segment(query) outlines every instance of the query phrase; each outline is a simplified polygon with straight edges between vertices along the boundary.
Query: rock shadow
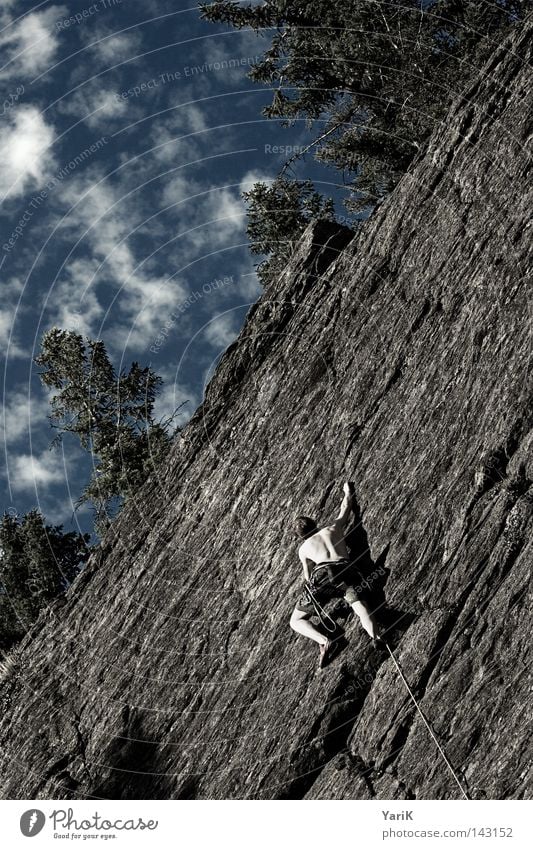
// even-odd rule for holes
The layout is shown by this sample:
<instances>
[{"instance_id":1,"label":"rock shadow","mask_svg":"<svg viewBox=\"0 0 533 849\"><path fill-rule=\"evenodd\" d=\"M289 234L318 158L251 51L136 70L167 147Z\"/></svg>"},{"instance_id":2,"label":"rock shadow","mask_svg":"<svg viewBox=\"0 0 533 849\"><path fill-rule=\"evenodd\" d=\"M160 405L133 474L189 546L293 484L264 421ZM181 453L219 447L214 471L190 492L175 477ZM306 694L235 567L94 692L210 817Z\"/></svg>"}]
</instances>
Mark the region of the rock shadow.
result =
<instances>
[{"instance_id":1,"label":"rock shadow","mask_svg":"<svg viewBox=\"0 0 533 849\"><path fill-rule=\"evenodd\" d=\"M162 751L162 747L148 730L141 711L133 707L125 706L122 713L123 728L120 736L114 736L100 759L99 773L90 790L90 795L105 799L124 799L131 800L176 798L173 789L162 765L165 761Z\"/></svg>"},{"instance_id":2,"label":"rock shadow","mask_svg":"<svg viewBox=\"0 0 533 849\"><path fill-rule=\"evenodd\" d=\"M364 526L360 508L354 497L353 502L353 520L347 531L345 539L353 569L351 578L364 604L372 611L389 643L394 646L415 619L414 613L388 605L385 590L390 573L386 565L390 545L389 543L374 562L371 556L367 533ZM338 614L342 617L342 608L344 608L346 620L353 614L351 608L344 602L340 602Z\"/></svg>"}]
</instances>

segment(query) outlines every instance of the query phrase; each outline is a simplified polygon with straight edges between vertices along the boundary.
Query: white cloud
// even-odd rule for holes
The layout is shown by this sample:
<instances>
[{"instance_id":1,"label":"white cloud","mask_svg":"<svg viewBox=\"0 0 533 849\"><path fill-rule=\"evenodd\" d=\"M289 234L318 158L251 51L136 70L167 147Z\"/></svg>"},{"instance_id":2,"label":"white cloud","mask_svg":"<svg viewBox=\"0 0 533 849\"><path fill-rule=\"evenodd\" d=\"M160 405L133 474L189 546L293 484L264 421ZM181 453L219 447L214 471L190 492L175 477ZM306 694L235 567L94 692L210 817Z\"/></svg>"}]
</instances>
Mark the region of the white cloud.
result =
<instances>
[{"instance_id":1,"label":"white cloud","mask_svg":"<svg viewBox=\"0 0 533 849\"><path fill-rule=\"evenodd\" d=\"M187 104L174 109L159 119L155 119L151 122L150 139L153 148L152 155L160 163L192 162L201 158L202 152L202 143L210 143L210 133L205 131L209 128L204 111L194 104Z\"/></svg>"},{"instance_id":2,"label":"white cloud","mask_svg":"<svg viewBox=\"0 0 533 849\"><path fill-rule=\"evenodd\" d=\"M193 249L196 256L221 248L228 248L235 237L242 243L246 224L244 204L238 191L232 188L222 187L208 187L178 174L166 183L161 196L161 208L176 204L170 211L183 222L181 232L187 231L185 236L188 249Z\"/></svg>"},{"instance_id":3,"label":"white cloud","mask_svg":"<svg viewBox=\"0 0 533 849\"><path fill-rule=\"evenodd\" d=\"M85 328L79 332L90 333L87 325L99 318L103 311L94 290L99 285L112 283L118 290L116 305L121 315L121 321L112 325L109 335L110 346L116 350L134 346L147 347L156 335L161 325L184 292L180 284L165 277L151 274L149 268L136 260L133 248L128 242L131 232L140 222L137 198L122 200L117 187L109 183L90 183L84 178L72 180L64 188L63 201L74 204L81 196L84 200L72 211L63 226L81 233L87 231L82 243L91 253L90 259L72 261L67 265L51 300L52 309L61 315L66 303L75 323L77 310L79 320L85 319Z\"/></svg>"},{"instance_id":4,"label":"white cloud","mask_svg":"<svg viewBox=\"0 0 533 849\"><path fill-rule=\"evenodd\" d=\"M151 280L147 279L144 285L144 291L125 291L120 299L121 319L110 326L106 332L109 336L110 343L116 351L123 351L128 348L147 349L157 338L161 328L164 324L183 290L179 285L163 278L156 278Z\"/></svg>"},{"instance_id":5,"label":"white cloud","mask_svg":"<svg viewBox=\"0 0 533 849\"><path fill-rule=\"evenodd\" d=\"M47 124L35 106L21 106L11 111L7 117L7 121L0 129L0 148L2 152L2 159L0 167L0 196L12 198L24 194L28 187L33 184L41 185L46 182L46 177L52 168L53 158L49 149L54 139L55 133L53 128Z\"/></svg>"},{"instance_id":6,"label":"white cloud","mask_svg":"<svg viewBox=\"0 0 533 849\"><path fill-rule=\"evenodd\" d=\"M247 77L255 60L260 57L266 46L264 39L249 30L229 32L226 37L214 39L207 39L199 46L195 57L190 59L182 70L182 79L186 84L193 85L196 96L207 95L222 88L238 87L242 88L247 82Z\"/></svg>"},{"instance_id":7,"label":"white cloud","mask_svg":"<svg viewBox=\"0 0 533 849\"><path fill-rule=\"evenodd\" d=\"M95 290L88 285L99 267L98 260L94 259L75 259L68 264L65 274L56 285L52 297L56 316L55 323L65 330L72 330L89 337L94 333L97 322L103 314L103 309L99 301Z\"/></svg>"},{"instance_id":8,"label":"white cloud","mask_svg":"<svg viewBox=\"0 0 533 849\"><path fill-rule=\"evenodd\" d=\"M151 134L151 143L152 147L151 154L157 163L164 165L175 165L176 162L189 163L199 159L201 154L199 146L195 137L182 139L178 137L181 135L163 127L159 127L156 133Z\"/></svg>"},{"instance_id":9,"label":"white cloud","mask_svg":"<svg viewBox=\"0 0 533 849\"><path fill-rule=\"evenodd\" d=\"M5 444L11 444L28 437L32 428L42 430L43 424L47 423L50 410L49 402L46 396L35 394L31 395L28 387L19 386L11 389L0 409L2 433L2 439Z\"/></svg>"},{"instance_id":10,"label":"white cloud","mask_svg":"<svg viewBox=\"0 0 533 849\"><path fill-rule=\"evenodd\" d=\"M154 418L157 420L166 419L173 415L181 404L183 405L173 420L173 426L183 425L187 422L199 404L199 400L192 391L179 384L176 379L176 375L167 367L162 368L156 368L157 373L164 378L165 382L163 386L160 394L157 398L154 407Z\"/></svg>"},{"instance_id":11,"label":"white cloud","mask_svg":"<svg viewBox=\"0 0 533 849\"><path fill-rule=\"evenodd\" d=\"M92 48L104 62L109 62L113 65L138 54L142 39L139 32L133 32L105 35L103 30L100 28L101 40L94 44ZM91 41L94 41L94 34L92 34Z\"/></svg>"},{"instance_id":12,"label":"white cloud","mask_svg":"<svg viewBox=\"0 0 533 849\"><path fill-rule=\"evenodd\" d=\"M39 508L46 519L46 524L53 525L63 525L65 532L74 531L83 533L92 526L94 519L90 505L86 504L78 505L72 500L78 498L78 493L72 493L72 498L59 496L52 490L44 490L39 493Z\"/></svg>"},{"instance_id":13,"label":"white cloud","mask_svg":"<svg viewBox=\"0 0 533 849\"><path fill-rule=\"evenodd\" d=\"M250 29L245 29L236 31L232 31L229 37L214 39L208 39L205 48L205 63L215 63L228 62L218 72L215 66L215 72L234 76L240 79L249 72L252 66L260 57L266 46L264 38Z\"/></svg>"},{"instance_id":14,"label":"white cloud","mask_svg":"<svg viewBox=\"0 0 533 849\"><path fill-rule=\"evenodd\" d=\"M22 454L15 457L10 464L10 478L13 491L29 491L34 490L40 486L48 486L54 483L59 483L65 479L65 473L62 455L55 451L44 451L38 456L34 454Z\"/></svg>"},{"instance_id":15,"label":"white cloud","mask_svg":"<svg viewBox=\"0 0 533 849\"><path fill-rule=\"evenodd\" d=\"M257 272L254 267L252 270L241 272L238 276L238 280L237 291L250 302L255 301L262 291L262 286L257 275Z\"/></svg>"},{"instance_id":16,"label":"white cloud","mask_svg":"<svg viewBox=\"0 0 533 849\"><path fill-rule=\"evenodd\" d=\"M204 111L194 104L189 104L180 110L181 126L182 132L201 133L208 129L208 125Z\"/></svg>"},{"instance_id":17,"label":"white cloud","mask_svg":"<svg viewBox=\"0 0 533 849\"><path fill-rule=\"evenodd\" d=\"M21 348L13 331L13 328L17 315L24 311L22 307L16 303L23 289L23 283L18 279L13 277L5 281L2 281L2 297L4 304L0 309L0 354L10 358L27 356L27 353Z\"/></svg>"},{"instance_id":18,"label":"white cloud","mask_svg":"<svg viewBox=\"0 0 533 849\"><path fill-rule=\"evenodd\" d=\"M177 207L176 212L182 222L180 229L185 234L187 249L193 252L195 257L200 257L229 249L236 244L243 244L245 240L245 229L246 223L244 203L235 190L226 188L215 188L206 194L193 198L191 202Z\"/></svg>"},{"instance_id":19,"label":"white cloud","mask_svg":"<svg viewBox=\"0 0 533 849\"><path fill-rule=\"evenodd\" d=\"M10 337L14 319L14 314L12 310L0 308L0 353L5 356L16 357L24 356L24 353L14 339Z\"/></svg>"},{"instance_id":20,"label":"white cloud","mask_svg":"<svg viewBox=\"0 0 533 849\"><path fill-rule=\"evenodd\" d=\"M166 182L161 195L161 206L164 207L179 204L195 195L200 193L202 190L199 184L182 173L178 173Z\"/></svg>"},{"instance_id":21,"label":"white cloud","mask_svg":"<svg viewBox=\"0 0 533 849\"><path fill-rule=\"evenodd\" d=\"M50 301L53 321L64 327L76 327L87 335L102 335L114 353L130 348L150 349L169 316L189 290L178 276L190 263L245 242L245 209L238 187L215 188L179 172L161 182L159 199L146 214L149 219L157 211L171 207L168 212L143 224L143 209L138 191L127 196L128 173L118 182L98 182L96 169L91 180L88 174L76 175L61 187L61 201L74 207L61 226L62 230L79 235L81 239L76 255L85 252L85 258L70 259L61 274ZM104 300L109 301L109 285L117 292L109 323L102 306ZM171 280L161 274L159 256L171 273ZM161 247L163 251L152 260L150 255ZM142 262L137 258L139 249L143 249ZM105 284L107 292L99 288Z\"/></svg>"},{"instance_id":22,"label":"white cloud","mask_svg":"<svg viewBox=\"0 0 533 849\"><path fill-rule=\"evenodd\" d=\"M221 218L224 222L224 226L233 231L243 230L245 215L245 209L241 198L235 194L232 190L226 189L222 189L216 196L216 208L217 218Z\"/></svg>"},{"instance_id":23,"label":"white cloud","mask_svg":"<svg viewBox=\"0 0 533 849\"><path fill-rule=\"evenodd\" d=\"M52 62L59 44L58 31L55 24L67 14L67 8L63 6L53 6L46 10L28 14L18 20L8 23L7 18L5 0L2 0L4 15L2 21L4 27L0 35L0 46L5 54L7 60L0 70L0 77L24 77L36 75L46 70Z\"/></svg>"},{"instance_id":24,"label":"white cloud","mask_svg":"<svg viewBox=\"0 0 533 849\"><path fill-rule=\"evenodd\" d=\"M241 179L239 188L241 192L249 192L255 183L260 182L269 184L273 181L273 177L258 171L252 170L246 173Z\"/></svg>"},{"instance_id":25,"label":"white cloud","mask_svg":"<svg viewBox=\"0 0 533 849\"><path fill-rule=\"evenodd\" d=\"M122 120L124 115L128 112L128 103L124 100L117 98L117 91L102 89L99 84L91 88L85 87L77 91L66 101L61 103L60 108L63 114L71 115L83 120L85 124L91 128L107 127L113 121Z\"/></svg>"},{"instance_id":26,"label":"white cloud","mask_svg":"<svg viewBox=\"0 0 533 849\"><path fill-rule=\"evenodd\" d=\"M236 327L234 316L230 313L225 313L212 320L207 326L205 330L205 335L208 342L215 348L219 350L227 348L229 344L235 340L239 332L239 328Z\"/></svg>"}]
</instances>

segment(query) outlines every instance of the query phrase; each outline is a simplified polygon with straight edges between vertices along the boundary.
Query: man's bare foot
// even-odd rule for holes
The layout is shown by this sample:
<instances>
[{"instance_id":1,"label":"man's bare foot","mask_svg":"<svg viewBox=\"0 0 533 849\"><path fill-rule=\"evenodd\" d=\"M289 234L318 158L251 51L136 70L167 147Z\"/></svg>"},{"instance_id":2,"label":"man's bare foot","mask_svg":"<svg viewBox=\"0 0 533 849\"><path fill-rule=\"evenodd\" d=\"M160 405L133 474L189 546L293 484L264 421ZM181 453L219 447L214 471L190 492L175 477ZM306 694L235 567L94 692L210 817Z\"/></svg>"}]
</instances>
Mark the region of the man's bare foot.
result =
<instances>
[{"instance_id":1,"label":"man's bare foot","mask_svg":"<svg viewBox=\"0 0 533 849\"><path fill-rule=\"evenodd\" d=\"M385 638L380 631L377 631L373 639L374 646L379 649L387 649L387 643Z\"/></svg>"}]
</instances>

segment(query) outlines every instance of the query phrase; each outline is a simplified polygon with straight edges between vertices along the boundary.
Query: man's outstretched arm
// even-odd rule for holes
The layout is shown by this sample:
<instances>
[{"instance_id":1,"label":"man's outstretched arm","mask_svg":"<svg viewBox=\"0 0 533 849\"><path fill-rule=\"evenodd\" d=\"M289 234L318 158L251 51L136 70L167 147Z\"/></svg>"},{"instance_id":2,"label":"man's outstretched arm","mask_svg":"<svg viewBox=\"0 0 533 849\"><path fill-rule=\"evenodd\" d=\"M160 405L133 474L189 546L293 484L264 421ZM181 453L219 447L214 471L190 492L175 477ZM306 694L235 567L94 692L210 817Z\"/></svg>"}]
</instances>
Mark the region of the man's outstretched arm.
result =
<instances>
[{"instance_id":1,"label":"man's outstretched arm","mask_svg":"<svg viewBox=\"0 0 533 849\"><path fill-rule=\"evenodd\" d=\"M345 527L348 521L352 508L353 491L354 489L353 484L349 482L345 482L343 487L344 495L338 515L335 518L335 523L341 527Z\"/></svg>"}]
</instances>

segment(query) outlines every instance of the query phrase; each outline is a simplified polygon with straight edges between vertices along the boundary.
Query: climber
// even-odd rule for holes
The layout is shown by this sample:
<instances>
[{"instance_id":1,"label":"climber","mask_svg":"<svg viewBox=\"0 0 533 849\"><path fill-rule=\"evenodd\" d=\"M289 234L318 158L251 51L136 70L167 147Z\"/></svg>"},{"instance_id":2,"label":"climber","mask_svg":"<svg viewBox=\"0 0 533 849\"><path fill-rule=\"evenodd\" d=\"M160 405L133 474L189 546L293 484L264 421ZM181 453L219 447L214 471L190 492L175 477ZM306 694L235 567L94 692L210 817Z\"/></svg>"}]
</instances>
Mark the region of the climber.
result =
<instances>
[{"instance_id":1,"label":"climber","mask_svg":"<svg viewBox=\"0 0 533 849\"><path fill-rule=\"evenodd\" d=\"M319 530L314 520L304 516L296 517L295 526L298 537L305 539L298 551L302 565L305 580L304 593L298 600L291 617L290 625L293 630L317 642L320 648L319 669L331 658L336 644L313 626L309 619L316 610L312 597L320 606L330 599L344 597L359 618L362 626L372 639L377 640L376 623L365 605L358 596L359 588L348 583L351 566L345 540L344 533L352 507L353 484L346 482L343 487L344 495L340 510L333 523ZM314 566L310 574L310 564Z\"/></svg>"}]
</instances>

